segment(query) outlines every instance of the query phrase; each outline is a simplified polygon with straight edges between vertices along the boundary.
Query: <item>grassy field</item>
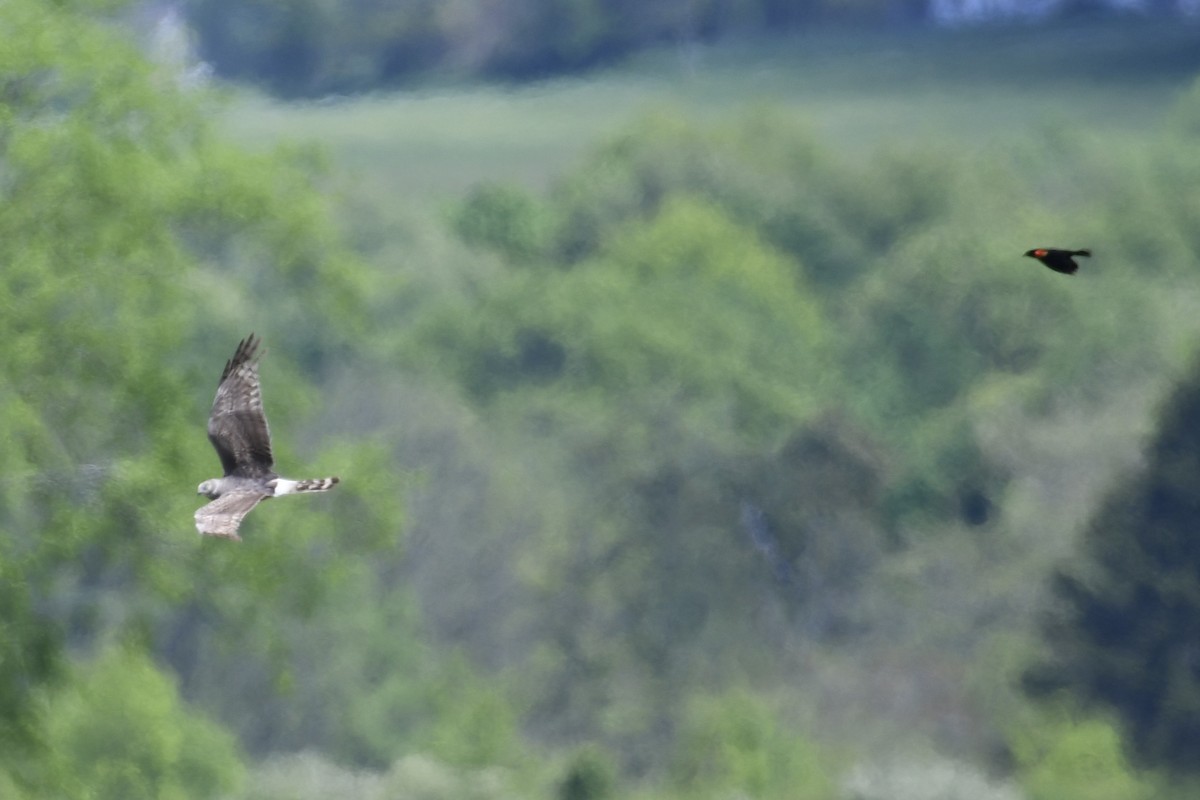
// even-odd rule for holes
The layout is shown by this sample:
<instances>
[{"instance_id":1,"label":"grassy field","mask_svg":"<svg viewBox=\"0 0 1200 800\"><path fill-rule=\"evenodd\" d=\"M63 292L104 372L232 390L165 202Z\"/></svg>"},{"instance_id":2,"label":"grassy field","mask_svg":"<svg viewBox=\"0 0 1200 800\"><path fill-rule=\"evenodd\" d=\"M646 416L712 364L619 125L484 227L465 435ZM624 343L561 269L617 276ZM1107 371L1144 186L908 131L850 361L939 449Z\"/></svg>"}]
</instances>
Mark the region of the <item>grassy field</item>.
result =
<instances>
[{"instance_id":1,"label":"grassy field","mask_svg":"<svg viewBox=\"0 0 1200 800\"><path fill-rule=\"evenodd\" d=\"M424 201L456 195L480 180L511 180L534 186L542 185L593 143L647 110L673 106L703 119L721 118L753 105L774 105L798 117L833 147L854 155L883 144L979 147L1054 122L1071 119L1083 130L1113 138L1114 147L1126 145L1157 124L1200 69L1200 27L1152 20L1128 19L951 31L914 31L906 34L829 31L785 38L663 48L588 75L519 85L433 86L392 93L290 105L251 95L239 96L229 108L226 128L241 141L266 144L283 139L320 141L372 196Z\"/></svg>"}]
</instances>

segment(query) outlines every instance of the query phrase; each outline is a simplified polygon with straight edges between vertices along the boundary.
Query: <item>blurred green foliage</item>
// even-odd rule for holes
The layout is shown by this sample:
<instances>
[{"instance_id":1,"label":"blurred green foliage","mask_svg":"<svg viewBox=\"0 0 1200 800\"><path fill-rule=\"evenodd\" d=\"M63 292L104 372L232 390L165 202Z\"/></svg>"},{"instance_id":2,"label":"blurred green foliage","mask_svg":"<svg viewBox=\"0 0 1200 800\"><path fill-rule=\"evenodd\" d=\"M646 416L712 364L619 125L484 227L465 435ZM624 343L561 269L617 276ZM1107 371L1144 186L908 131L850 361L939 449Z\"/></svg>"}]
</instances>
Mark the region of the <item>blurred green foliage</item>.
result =
<instances>
[{"instance_id":1,"label":"blurred green foliage","mask_svg":"<svg viewBox=\"0 0 1200 800\"><path fill-rule=\"evenodd\" d=\"M476 186L455 210L452 222L458 237L468 244L497 252L514 265L535 265L545 248L545 215L535 200L522 190L510 185L489 183Z\"/></svg>"},{"instance_id":2,"label":"blurred green foliage","mask_svg":"<svg viewBox=\"0 0 1200 800\"><path fill-rule=\"evenodd\" d=\"M1013 737L1012 746L1020 781L1031 800L1134 800L1162 796L1162 788L1153 779L1140 775L1127 761L1117 729L1105 720L1096 718L1078 720L1051 712L1039 716L1037 723Z\"/></svg>"},{"instance_id":3,"label":"blurred green foliage","mask_svg":"<svg viewBox=\"0 0 1200 800\"><path fill-rule=\"evenodd\" d=\"M46 745L53 755L50 761L58 770L46 783L56 785L55 796L104 800L133 800L157 798L209 798L225 796L238 787L243 771L232 736L214 723L186 711L172 680L160 672L146 656L135 649L108 648L66 688L50 693Z\"/></svg>"},{"instance_id":4,"label":"blurred green foliage","mask_svg":"<svg viewBox=\"0 0 1200 800\"><path fill-rule=\"evenodd\" d=\"M762 111L713 127L661 111L632 124L550 187L541 202L515 188L473 195L453 215L474 247L491 244L501 266L489 280L450 298L419 327L413 362L452 379L491 424L541 448L546 473L588 499L583 511L555 523L572 534L539 536L538 583L554 610L529 679L542 689L531 713L552 735L603 732L632 771L650 768L638 754L678 721L691 684L784 673L796 647L832 642L868 659L882 640L937 672L955 669L916 641L983 647L991 636L1028 635L1037 605L1028 577L1048 568L1047 552L1022 542L1045 533L1008 498L1032 482L1046 488L1045 514L1056 504L1055 487L1074 478L1033 448L1031 431L1122 405L1131 385L1148 384L1140 406L1181 363L1195 326L1186 194L1147 196L1137 222L1141 253L1120 238L1148 175L1187 174L1192 157L1168 128L1130 158L1117 159L1097 142L1051 126L1034 137L977 154L884 151L862 164L842 163L790 120ZM1059 241L1064 229L1093 243L1099 256L1075 279L1060 278L1019 256L1028 242ZM902 627L917 640L886 635L890 590L928 601L931 620ZM473 236L499 207L520 210L515 232L537 218L540 230L518 252L501 235ZM1098 438L1129 451L1138 429L1118 426ZM1055 761L1038 780L1085 786ZM1100 482L1112 473L1098 464L1074 468ZM1052 551L1061 554L1070 530L1062 530ZM993 556L1004 563L998 575L986 569ZM969 545L973 528L991 541Z\"/></svg>"},{"instance_id":5,"label":"blurred green foliage","mask_svg":"<svg viewBox=\"0 0 1200 800\"><path fill-rule=\"evenodd\" d=\"M0 790L5 797L109 791L127 796L362 797L803 797L876 796L901 776L913 798L940 784L1012 794L982 774L1003 770L1031 796L1088 796L1098 774L1137 796L1151 780L1121 758L1117 730L1137 753L1173 764L1189 731L1188 603L1189 449L1164 432L1133 494L1098 502L1102 487L1133 460L1160 387L1183 370L1197 330L1194 94L1121 153L1065 124L971 152L918 145L851 159L785 112L757 108L714 124L664 108L625 125L543 190L483 183L445 214L406 218L398 205L329 173L318 154L296 147L251 156L215 134L216 101L144 62L92 6L15 0L0 7L12 46L0 48L0 468ZM309 464L344 478L328 498L273 504L252 515L241 547L194 536L192 487L218 467L202 430L221 358L252 328L269 342L263 377L281 466ZM1115 711L1115 723L1012 724L1029 709L1010 679L1034 632L1041 581L1074 545L1072 530L1099 509L1078 561L1057 573L1082 613L1046 645L1063 686ZM319 64L320 3L264 10L286 16L289 34L265 45L278 64ZM582 60L606 30L602 4L563 6L575 33L555 58ZM1053 275L1019 253L1050 244L1094 248L1078 278ZM1138 612L1090 639L1087 608ZM1110 663L1129 681L1115 697L1083 681ZM1187 428L1179 400L1164 418L1163 432ZM259 763L238 791L238 752ZM1139 597L1175 611L1143 617Z\"/></svg>"},{"instance_id":6,"label":"blurred green foliage","mask_svg":"<svg viewBox=\"0 0 1200 800\"><path fill-rule=\"evenodd\" d=\"M720 696L694 698L682 719L678 748L672 764L673 779L685 797L716 798L742 795L757 798L793 798L797 800L822 800L836 796L834 782L817 748L803 736L787 730L765 700L747 692L732 691Z\"/></svg>"},{"instance_id":7,"label":"blurred green foliage","mask_svg":"<svg viewBox=\"0 0 1200 800\"><path fill-rule=\"evenodd\" d=\"M0 333L7 343L0 357L1 464L0 621L0 769L34 791L49 779L37 759L65 758L64 775L90 762L53 736L74 736L66 720L86 733L88 706L73 712L38 707L38 691L59 681L84 685L59 668L65 652L86 653L116 635L154 651L177 674L184 697L219 714L251 749L292 736L304 745L314 733L290 729L289 695L312 695L332 677L336 663L311 667L323 640L303 625L375 580L364 558L395 545L403 514L394 473L353 430L321 459L346 479L347 489L328 501L337 515L281 504L252 522L254 545L227 549L194 536L192 486L218 468L202 430L221 361L244 332L256 328L277 346L265 369L272 417L294 431L312 410L285 400L308 396L319 375L345 361L346 343L358 334L365 295L356 275L361 269L338 239L311 160L295 152L249 155L218 138L211 128L212 98L191 94L145 61L106 19L93 16L89 6L14 1L0 8L5 38L0 120L2 258ZM147 751L144 760L111 764L120 774L79 774L78 780L93 789L142 786L154 796L210 794L229 785L169 753ZM360 719L330 730L337 745L366 760L371 750L353 747ZM284 465L318 445L297 436L275 446ZM99 689L105 703L132 704L137 681ZM372 618L404 640L412 615Z\"/></svg>"},{"instance_id":8,"label":"blurred green foliage","mask_svg":"<svg viewBox=\"0 0 1200 800\"><path fill-rule=\"evenodd\" d=\"M617 793L618 781L615 767L609 757L597 748L592 747L584 749L574 755L564 776L558 786L557 796L558 800L606 800Z\"/></svg>"}]
</instances>

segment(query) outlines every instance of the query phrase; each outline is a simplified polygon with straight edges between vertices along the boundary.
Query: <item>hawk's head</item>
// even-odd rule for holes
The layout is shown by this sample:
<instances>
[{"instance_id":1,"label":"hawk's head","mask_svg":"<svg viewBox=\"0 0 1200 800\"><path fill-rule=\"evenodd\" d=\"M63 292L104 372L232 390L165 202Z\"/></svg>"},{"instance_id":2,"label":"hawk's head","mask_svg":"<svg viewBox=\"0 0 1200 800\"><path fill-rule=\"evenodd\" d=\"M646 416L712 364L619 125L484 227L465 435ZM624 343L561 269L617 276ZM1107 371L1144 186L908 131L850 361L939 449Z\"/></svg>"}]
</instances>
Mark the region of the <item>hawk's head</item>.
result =
<instances>
[{"instance_id":1,"label":"hawk's head","mask_svg":"<svg viewBox=\"0 0 1200 800\"><path fill-rule=\"evenodd\" d=\"M203 482L198 486L197 493L206 496L210 499L216 499L219 495L219 481L210 479Z\"/></svg>"}]
</instances>

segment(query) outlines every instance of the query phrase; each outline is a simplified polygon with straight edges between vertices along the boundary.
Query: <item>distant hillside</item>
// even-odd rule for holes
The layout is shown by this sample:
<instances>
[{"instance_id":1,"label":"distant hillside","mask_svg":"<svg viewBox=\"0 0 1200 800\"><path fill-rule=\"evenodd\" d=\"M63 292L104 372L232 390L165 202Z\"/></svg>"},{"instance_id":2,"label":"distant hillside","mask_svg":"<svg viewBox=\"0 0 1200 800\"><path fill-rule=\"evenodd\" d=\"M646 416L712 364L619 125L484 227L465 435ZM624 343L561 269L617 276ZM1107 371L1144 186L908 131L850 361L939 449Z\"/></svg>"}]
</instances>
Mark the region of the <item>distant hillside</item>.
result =
<instances>
[{"instance_id":1,"label":"distant hillside","mask_svg":"<svg viewBox=\"0 0 1200 800\"><path fill-rule=\"evenodd\" d=\"M665 46L649 49L616 65L579 76L522 82L431 82L408 90L328 99L317 103L284 102L258 94L243 93L225 116L226 129L239 141L262 145L295 138L320 142L380 207L397 201L424 205L430 197L456 197L479 181L512 181L528 186L543 186L582 156L596 141L624 127L630 119L650 109L673 109L711 121L757 106L776 107L813 132L840 154L856 158L879 147L981 147L1070 121L1080 135L1109 137L1119 149L1157 126L1200 70L1200 29L1161 20L1119 22L1091 20L1053 25L897 32L836 30L768 37L745 37L715 45Z\"/></svg>"},{"instance_id":2,"label":"distant hillside","mask_svg":"<svg viewBox=\"0 0 1200 800\"><path fill-rule=\"evenodd\" d=\"M903 31L924 26L956 26L973 23L1046 21L1078 18L1154 11L1157 18L1175 17L1195 4L1185 0L1130 2L1123 0L746 0L697 3L692 0L661 0L651 3L618 0L467 0L460 2L365 0L353 3L310 0L193 0L183 5L201 57L221 78L253 84L279 97L311 97L395 87L435 77L518 80L578 73L662 44L691 46L762 34L812 33L832 24L870 30L889 28ZM161 14L164 19L172 18L174 6L167 4Z\"/></svg>"}]
</instances>

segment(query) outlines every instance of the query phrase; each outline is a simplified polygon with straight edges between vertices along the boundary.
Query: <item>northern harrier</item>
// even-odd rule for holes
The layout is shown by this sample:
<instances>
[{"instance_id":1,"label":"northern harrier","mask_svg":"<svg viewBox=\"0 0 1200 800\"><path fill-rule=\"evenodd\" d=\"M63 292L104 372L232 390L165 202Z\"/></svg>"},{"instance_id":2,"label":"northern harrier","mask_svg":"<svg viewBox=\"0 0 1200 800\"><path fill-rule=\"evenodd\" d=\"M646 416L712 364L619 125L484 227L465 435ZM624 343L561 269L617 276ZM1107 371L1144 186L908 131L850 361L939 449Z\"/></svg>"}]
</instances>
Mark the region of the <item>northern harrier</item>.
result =
<instances>
[{"instance_id":1,"label":"northern harrier","mask_svg":"<svg viewBox=\"0 0 1200 800\"><path fill-rule=\"evenodd\" d=\"M274 471L269 429L262 405L257 352L260 341L252 334L240 342L232 359L226 362L216 394L208 423L208 436L219 456L224 470L224 477L203 481L197 491L213 501L195 511L195 523L200 534L239 540L238 529L243 518L262 500L293 493L327 491L340 481L337 477L296 481L280 477Z\"/></svg>"}]
</instances>

